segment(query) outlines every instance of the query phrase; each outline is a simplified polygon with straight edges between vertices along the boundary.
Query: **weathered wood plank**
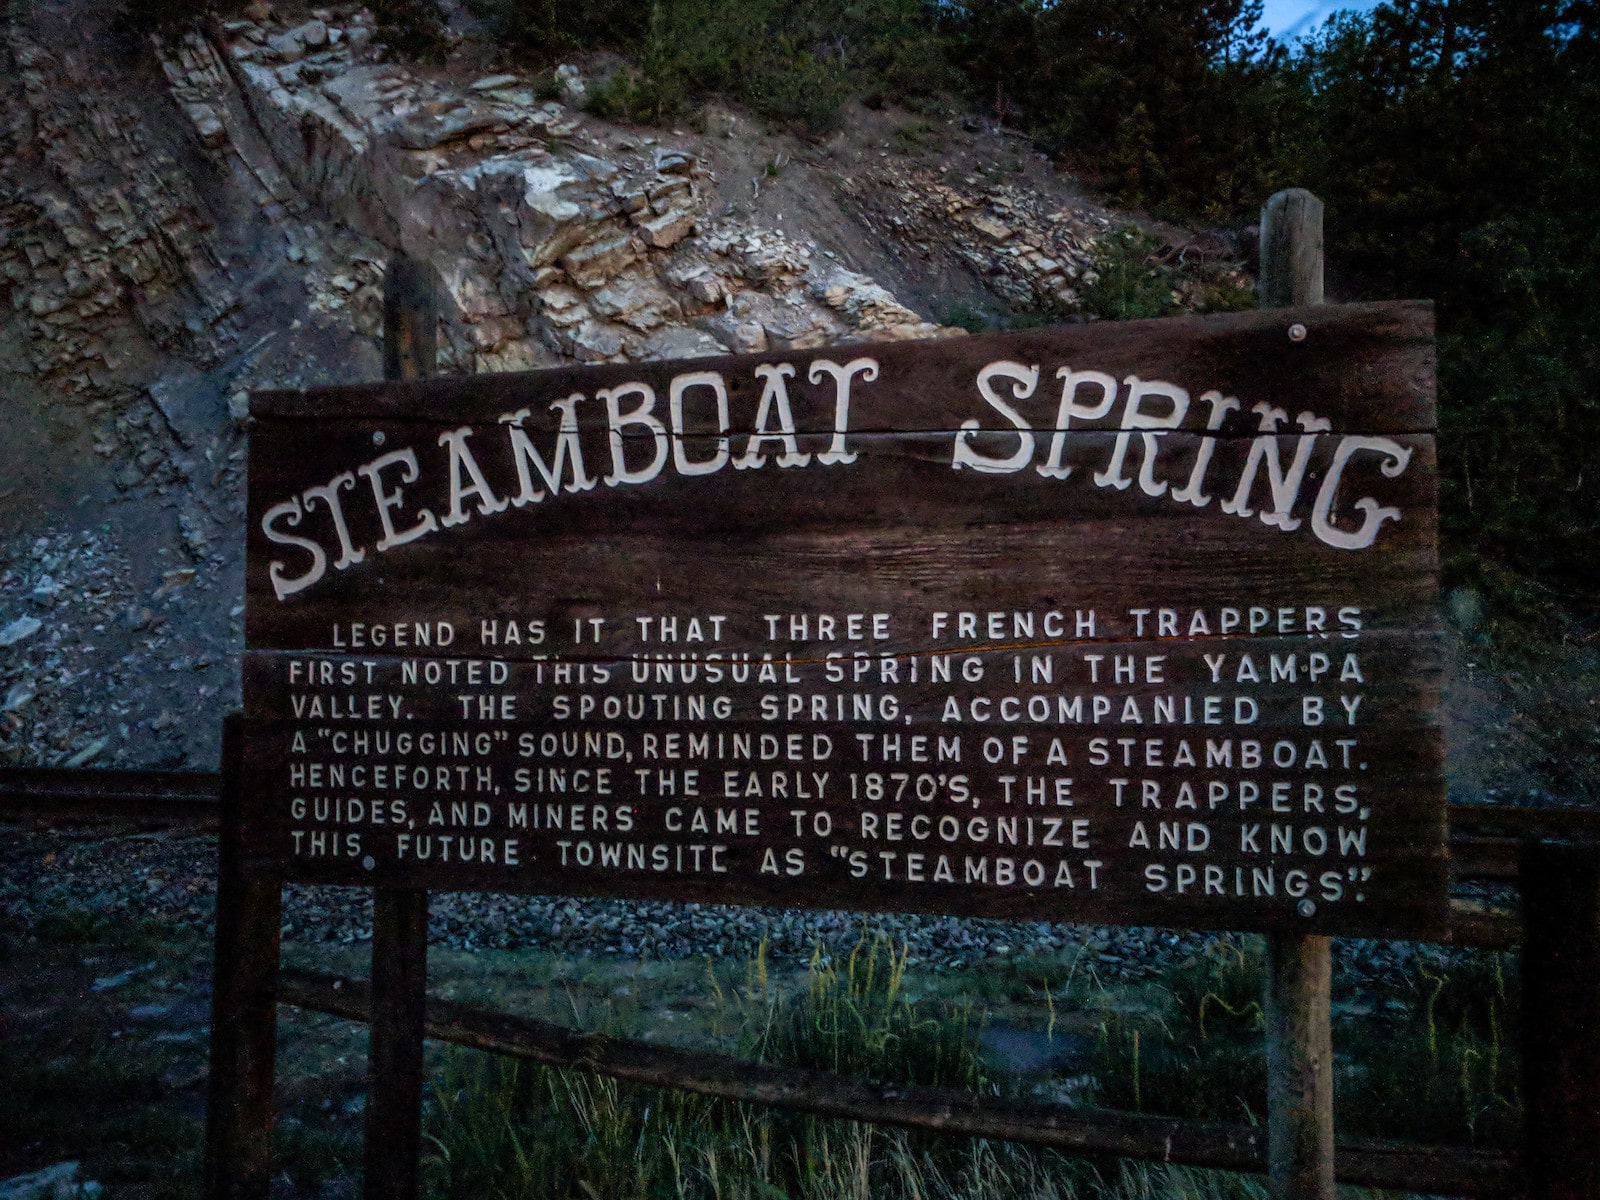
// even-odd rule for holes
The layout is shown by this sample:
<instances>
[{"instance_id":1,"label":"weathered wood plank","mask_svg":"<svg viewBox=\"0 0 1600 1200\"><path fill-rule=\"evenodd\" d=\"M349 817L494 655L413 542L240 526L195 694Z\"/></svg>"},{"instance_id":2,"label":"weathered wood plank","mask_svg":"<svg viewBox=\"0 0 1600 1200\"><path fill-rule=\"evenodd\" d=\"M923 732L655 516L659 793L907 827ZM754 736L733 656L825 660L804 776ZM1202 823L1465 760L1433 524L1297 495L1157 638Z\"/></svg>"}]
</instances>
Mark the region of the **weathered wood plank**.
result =
<instances>
[{"instance_id":1,"label":"weathered wood plank","mask_svg":"<svg viewBox=\"0 0 1600 1200\"><path fill-rule=\"evenodd\" d=\"M420 1176L423 1029L427 968L428 894L424 887L399 889L379 886L375 893L371 955L374 1009L368 1055L368 1098L364 1135L364 1200L418 1200ZM391 380L414 380L432 376L436 370L438 302L429 265L398 254L390 260L385 277L385 377Z\"/></svg>"},{"instance_id":2,"label":"weathered wood plank","mask_svg":"<svg viewBox=\"0 0 1600 1200\"><path fill-rule=\"evenodd\" d=\"M384 376L386 380L418 380L432 378L437 372L438 301L430 264L404 255L395 255L388 261L384 281Z\"/></svg>"},{"instance_id":3,"label":"weathered wood plank","mask_svg":"<svg viewBox=\"0 0 1600 1200\"><path fill-rule=\"evenodd\" d=\"M879 438L836 480L806 473L728 472L702 480L662 477L647 487L600 488L468 520L378 553L382 532L369 488L344 501L347 534L362 559L341 571L339 541L323 506L278 534L310 538L318 547L274 546L262 534L265 498L252 507L252 559L247 571L247 631L251 645L329 649L335 620L385 624L465 618L548 622L566 629L583 608L632 616L818 610L835 612L1094 607L1110 625L1096 636L1137 636L1129 610L1138 607L1363 606L1390 628L1422 629L1435 623L1436 570L1432 438L1399 439L1417 472L1390 481L1363 461L1339 490L1341 511L1372 494L1404 516L1384 523L1372 548L1354 552L1325 544L1310 527L1326 464L1313 454L1288 531L1224 509L1222 496L1201 508L1129 489L1097 488L1089 468L1066 480L953 472L936 461L877 450L904 450ZM448 469L440 467L407 494L406 523L447 511ZM1201 439L1175 434L1164 439L1162 454L1193 455ZM305 466L305 451L283 449L280 462L297 463L298 485L321 474ZM251 478L257 496L280 495L271 467ZM1215 447L1212 465L1245 456L1245 446ZM341 423L328 423L322 446L343 447ZM1077 434L1108 452L1113 436ZM1263 481L1254 504L1266 503Z\"/></svg>"},{"instance_id":4,"label":"weathered wood plank","mask_svg":"<svg viewBox=\"0 0 1600 1200\"><path fill-rule=\"evenodd\" d=\"M1364 630L1357 634L1083 639L1017 634L1028 627L1016 613L999 611L989 639L982 613L975 614L976 634L957 634L959 613L933 613L922 622L940 629L938 638L903 630L894 614L865 614L854 641L761 640L773 627L787 634L801 618L782 615L755 622L756 632L725 617L722 641L639 643L639 627L618 629L619 652L579 644L551 645L540 658L507 655L482 641L483 630L467 630L440 655L279 650L244 652L248 717L348 721L466 719L460 695L485 689L523 697L495 722L619 722L672 718L671 712L583 707L577 694L624 696L641 692L726 697L723 711L677 714L684 723L752 722L801 728L853 721L868 726L924 725L945 730L1015 723L1044 731L1054 727L1173 726L1207 730L1228 726L1309 729L1305 695L1361 695L1353 712L1336 707L1326 723L1361 731L1438 728L1435 702L1442 670L1436 642L1403 631ZM869 691L897 697L893 708L876 704L869 715L859 708L763 703L766 696ZM978 696L1022 698L1015 715L972 711ZM1152 702L1163 697L1193 698L1193 705L1155 711ZM1029 698L1048 697L1048 711L1027 712ZM1231 706L1235 695L1255 698L1242 714ZM1114 700L1110 710L1091 702L1096 695ZM1202 700L1223 697L1222 707L1208 710ZM1057 628L1071 629L1070 610Z\"/></svg>"},{"instance_id":5,"label":"weathered wood plank","mask_svg":"<svg viewBox=\"0 0 1600 1200\"><path fill-rule=\"evenodd\" d=\"M1293 313L1303 338L1277 315L1036 331L1005 338L852 349L851 402L839 403L841 368L806 354L570 370L432 385L266 397L252 437L248 637L247 685L260 783L252 847L310 878L420 886L508 887L767 903L814 903L1020 916L1061 886L1041 911L1050 917L1375 931L1387 915L1414 934L1438 927L1443 915L1443 796L1438 777L1435 483L1429 309L1405 304ZM610 797L651 830L611 854L667 852L671 867L551 872L556 843L528 840L537 870L400 859L437 829L369 830L293 826L284 799L384 798L294 771L335 767L323 750L358 716L393 733L492 728L506 738L479 762L491 787L545 787L526 771L618 771ZM833 775L804 811L868 839L866 775L894 772L882 740L946 736L964 757L927 769L939 814L1015 804L1069 776L1087 840L1049 861L1002 856L1030 887L965 886L969 856L998 871L994 852L963 844L959 859L772 828L791 814L800 770ZM1273 895L1222 875L1259 867L1248 811L1227 816L1158 808L1210 789L1306 788L1352 789L1362 828L1317 827L1351 862L1306 864L1317 884L1290 897L1279 889L1290 859L1268 853ZM1185 723L1306 755L1307 738L1355 755L1315 781L1290 763L1096 762L1095 734L1139 746ZM738 869L679 869L696 831L667 829L663 788L692 786L730 809L756 777L763 829L719 848ZM648 761L649 745L706 733L805 746L775 796L777 765L702 748L693 761ZM537 739L574 729L615 740L633 764L542 747ZM1160 846L1134 810L1191 845L1158 863ZM1348 746L1332 732L1345 705L1365 705ZM404 670L481 673L409 685ZM1121 876L1115 895L1091 881L1094 862ZM1224 679L1219 670L1247 655L1260 665ZM471 770L451 799L473 803Z\"/></svg>"},{"instance_id":6,"label":"weathered wood plank","mask_svg":"<svg viewBox=\"0 0 1600 1200\"><path fill-rule=\"evenodd\" d=\"M1261 252L1260 304L1263 309L1286 309L1322 304L1324 289L1324 243L1323 228L1324 206L1320 199L1305 188L1289 188L1275 193L1261 209Z\"/></svg>"},{"instance_id":7,"label":"weathered wood plank","mask_svg":"<svg viewBox=\"0 0 1600 1200\"><path fill-rule=\"evenodd\" d=\"M852 906L1020 915L1023 894L1057 919L1121 919L1146 899L1165 915L1215 910L1202 924L1250 923L1233 870L1243 870L1254 901L1255 868L1338 873L1337 891L1361 904L1408 906L1409 922L1443 884L1442 813L1436 802L1440 753L1435 647L1408 634L1362 632L1358 637L1169 640L810 660L768 652L772 662L601 660L564 663L247 653L245 663L255 749L252 766L264 832L253 848L317 879L594 894L608 878L623 893L803 905ZM488 837L503 860L507 839L516 840L517 867L445 864L415 834ZM1275 923L1337 928L1377 917L1314 911L1328 900L1311 888L1312 912L1300 915L1300 896L1277 893ZM1026 873L1047 870L1049 887L976 887L965 879L971 862L997 871L999 852ZM573 806L601 808L610 828L538 830L540 805ZM957 828L975 814L987 840L991 815L1023 820L1019 850L1001 852ZM717 847L705 871L679 870L678 854L697 845ZM333 797L364 797L367 806L353 822L326 807ZM444 818L452 799L484 807L465 824ZM280 795L306 801L292 839ZM533 805L535 827L514 829L511 805ZM577 854L620 854L620 870L577 861ZM1066 820L1071 838L1045 834L1043 819ZM717 814L710 829L693 830L694 813ZM396 799L402 800L405 836L394 829ZM716 835L715 819L732 822L736 836ZM1057 886L1060 870L1072 877L1071 895ZM1160 854L1162 833L1183 843ZM658 846L672 865L652 867Z\"/></svg>"},{"instance_id":8,"label":"weathered wood plank","mask_svg":"<svg viewBox=\"0 0 1600 1200\"><path fill-rule=\"evenodd\" d=\"M1331 1043L1331 944L1327 937L1299 931L1276 931L1268 938L1267 1024L1269 1183L1274 1200L1334 1200L1333 1053ZM1293 188L1275 193L1262 208L1261 307L1265 309L1320 305L1323 298L1323 204L1306 189ZM1291 341L1309 337L1309 327L1302 322L1289 330Z\"/></svg>"},{"instance_id":9,"label":"weathered wood plank","mask_svg":"<svg viewBox=\"0 0 1600 1200\"><path fill-rule=\"evenodd\" d=\"M378 886L375 893L371 946L372 1008L364 1150L364 1195L367 1200L417 1200L420 1184L421 1118L424 1075L423 1049L428 951L428 891Z\"/></svg>"},{"instance_id":10,"label":"weathered wood plank","mask_svg":"<svg viewBox=\"0 0 1600 1200\"><path fill-rule=\"evenodd\" d=\"M270 1188L276 1036L275 990L280 950L281 884L278 875L251 862L245 850L241 770L244 748L241 717L232 713L223 723L221 799L222 832L219 853L202 1192L207 1200L266 1200Z\"/></svg>"},{"instance_id":11,"label":"weathered wood plank","mask_svg":"<svg viewBox=\"0 0 1600 1200\"><path fill-rule=\"evenodd\" d=\"M1274 1196L1289 1200L1332 1200L1335 1171L1333 1104L1334 1064L1331 1043L1331 941L1326 937L1292 931L1269 936L1266 1023L1269 1117L1269 1180Z\"/></svg>"}]
</instances>

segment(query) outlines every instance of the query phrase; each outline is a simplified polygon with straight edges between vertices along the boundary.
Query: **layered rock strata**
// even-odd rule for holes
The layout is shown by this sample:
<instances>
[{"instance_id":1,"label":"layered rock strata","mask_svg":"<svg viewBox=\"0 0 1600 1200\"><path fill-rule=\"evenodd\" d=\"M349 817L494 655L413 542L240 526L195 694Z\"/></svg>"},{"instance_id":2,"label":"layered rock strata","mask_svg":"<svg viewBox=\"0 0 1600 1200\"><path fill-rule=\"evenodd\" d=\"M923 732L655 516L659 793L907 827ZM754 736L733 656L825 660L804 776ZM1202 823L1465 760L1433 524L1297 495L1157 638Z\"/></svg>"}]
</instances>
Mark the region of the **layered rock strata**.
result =
<instances>
[{"instance_id":1,"label":"layered rock strata","mask_svg":"<svg viewBox=\"0 0 1600 1200\"><path fill-rule=\"evenodd\" d=\"M469 81L385 60L364 10L317 9L311 19L292 26L246 20L215 23L159 47L173 97L211 154L246 164L264 207L293 216L297 197L308 198L353 229L434 265L449 301L443 355L447 369L504 372L564 360L600 362L816 346L844 339L922 337L951 332L924 321L879 286L831 261L812 246L770 231L708 217L707 170L688 152L627 138L596 154L582 117L554 101L540 99L525 79L505 74ZM351 279L352 303L373 320L373 281Z\"/></svg>"}]
</instances>

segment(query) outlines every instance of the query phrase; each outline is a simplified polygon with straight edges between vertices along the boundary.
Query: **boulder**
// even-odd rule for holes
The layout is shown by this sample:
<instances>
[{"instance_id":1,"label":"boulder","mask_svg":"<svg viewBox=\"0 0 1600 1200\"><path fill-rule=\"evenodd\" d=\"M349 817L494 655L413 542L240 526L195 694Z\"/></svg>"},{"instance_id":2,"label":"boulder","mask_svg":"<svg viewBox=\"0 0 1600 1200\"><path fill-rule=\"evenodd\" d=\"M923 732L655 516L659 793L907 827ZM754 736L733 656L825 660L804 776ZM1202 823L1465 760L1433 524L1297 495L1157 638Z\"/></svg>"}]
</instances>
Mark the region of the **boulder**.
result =
<instances>
[{"instance_id":1,"label":"boulder","mask_svg":"<svg viewBox=\"0 0 1600 1200\"><path fill-rule=\"evenodd\" d=\"M16 1176L0 1182L0 1200L98 1200L104 1192L99 1182L79 1180L80 1163L68 1160L25 1175Z\"/></svg>"}]
</instances>

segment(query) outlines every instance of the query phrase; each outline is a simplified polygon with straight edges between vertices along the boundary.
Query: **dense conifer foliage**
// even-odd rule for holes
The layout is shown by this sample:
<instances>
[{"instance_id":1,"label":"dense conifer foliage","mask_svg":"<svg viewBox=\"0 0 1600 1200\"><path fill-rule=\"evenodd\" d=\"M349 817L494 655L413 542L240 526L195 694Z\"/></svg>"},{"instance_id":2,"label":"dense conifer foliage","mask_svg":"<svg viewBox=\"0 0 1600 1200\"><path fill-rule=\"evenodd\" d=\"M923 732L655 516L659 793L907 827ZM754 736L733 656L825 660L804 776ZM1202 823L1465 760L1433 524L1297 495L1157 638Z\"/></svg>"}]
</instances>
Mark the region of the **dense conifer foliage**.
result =
<instances>
[{"instance_id":1,"label":"dense conifer foliage","mask_svg":"<svg viewBox=\"0 0 1600 1200\"><path fill-rule=\"evenodd\" d=\"M1298 150L1274 166L1285 182L1295 171L1329 203L1329 259L1346 277L1346 290L1365 296L1424 295L1438 300L1441 329L1441 438L1446 532L1453 547L1481 549L1592 605L1593 573L1600 554L1600 354L1593 315L1600 300L1600 243L1592 213L1600 171L1600 77L1594 4L1544 0L1406 0L1361 17L1344 17L1301 53L1289 69L1300 77Z\"/></svg>"}]
</instances>

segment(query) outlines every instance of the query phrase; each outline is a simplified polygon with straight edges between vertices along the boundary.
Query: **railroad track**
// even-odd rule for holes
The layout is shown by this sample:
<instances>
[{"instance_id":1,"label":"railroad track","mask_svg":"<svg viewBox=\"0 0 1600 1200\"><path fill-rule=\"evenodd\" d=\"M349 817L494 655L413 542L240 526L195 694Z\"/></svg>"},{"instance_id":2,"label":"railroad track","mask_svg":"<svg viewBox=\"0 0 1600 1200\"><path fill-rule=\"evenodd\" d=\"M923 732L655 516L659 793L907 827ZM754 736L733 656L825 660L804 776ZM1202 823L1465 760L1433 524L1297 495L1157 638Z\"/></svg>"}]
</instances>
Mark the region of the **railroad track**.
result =
<instances>
[{"instance_id":1,"label":"railroad track","mask_svg":"<svg viewBox=\"0 0 1600 1200\"><path fill-rule=\"evenodd\" d=\"M219 773L51 768L0 768L0 819L25 818L52 823L113 819L160 824L217 821L221 777Z\"/></svg>"},{"instance_id":2,"label":"railroad track","mask_svg":"<svg viewBox=\"0 0 1600 1200\"><path fill-rule=\"evenodd\" d=\"M0 768L0 820L21 819L53 825L117 819L141 826L182 824L215 825L219 808L220 773L50 768ZM1448 806L1450 867L1453 881L1460 884L1511 884L1517 880L1521 845L1530 838L1600 842L1600 809L1454 805ZM1452 905L1450 942L1492 948L1506 948L1521 943L1520 921L1513 915L1457 902Z\"/></svg>"}]
</instances>

